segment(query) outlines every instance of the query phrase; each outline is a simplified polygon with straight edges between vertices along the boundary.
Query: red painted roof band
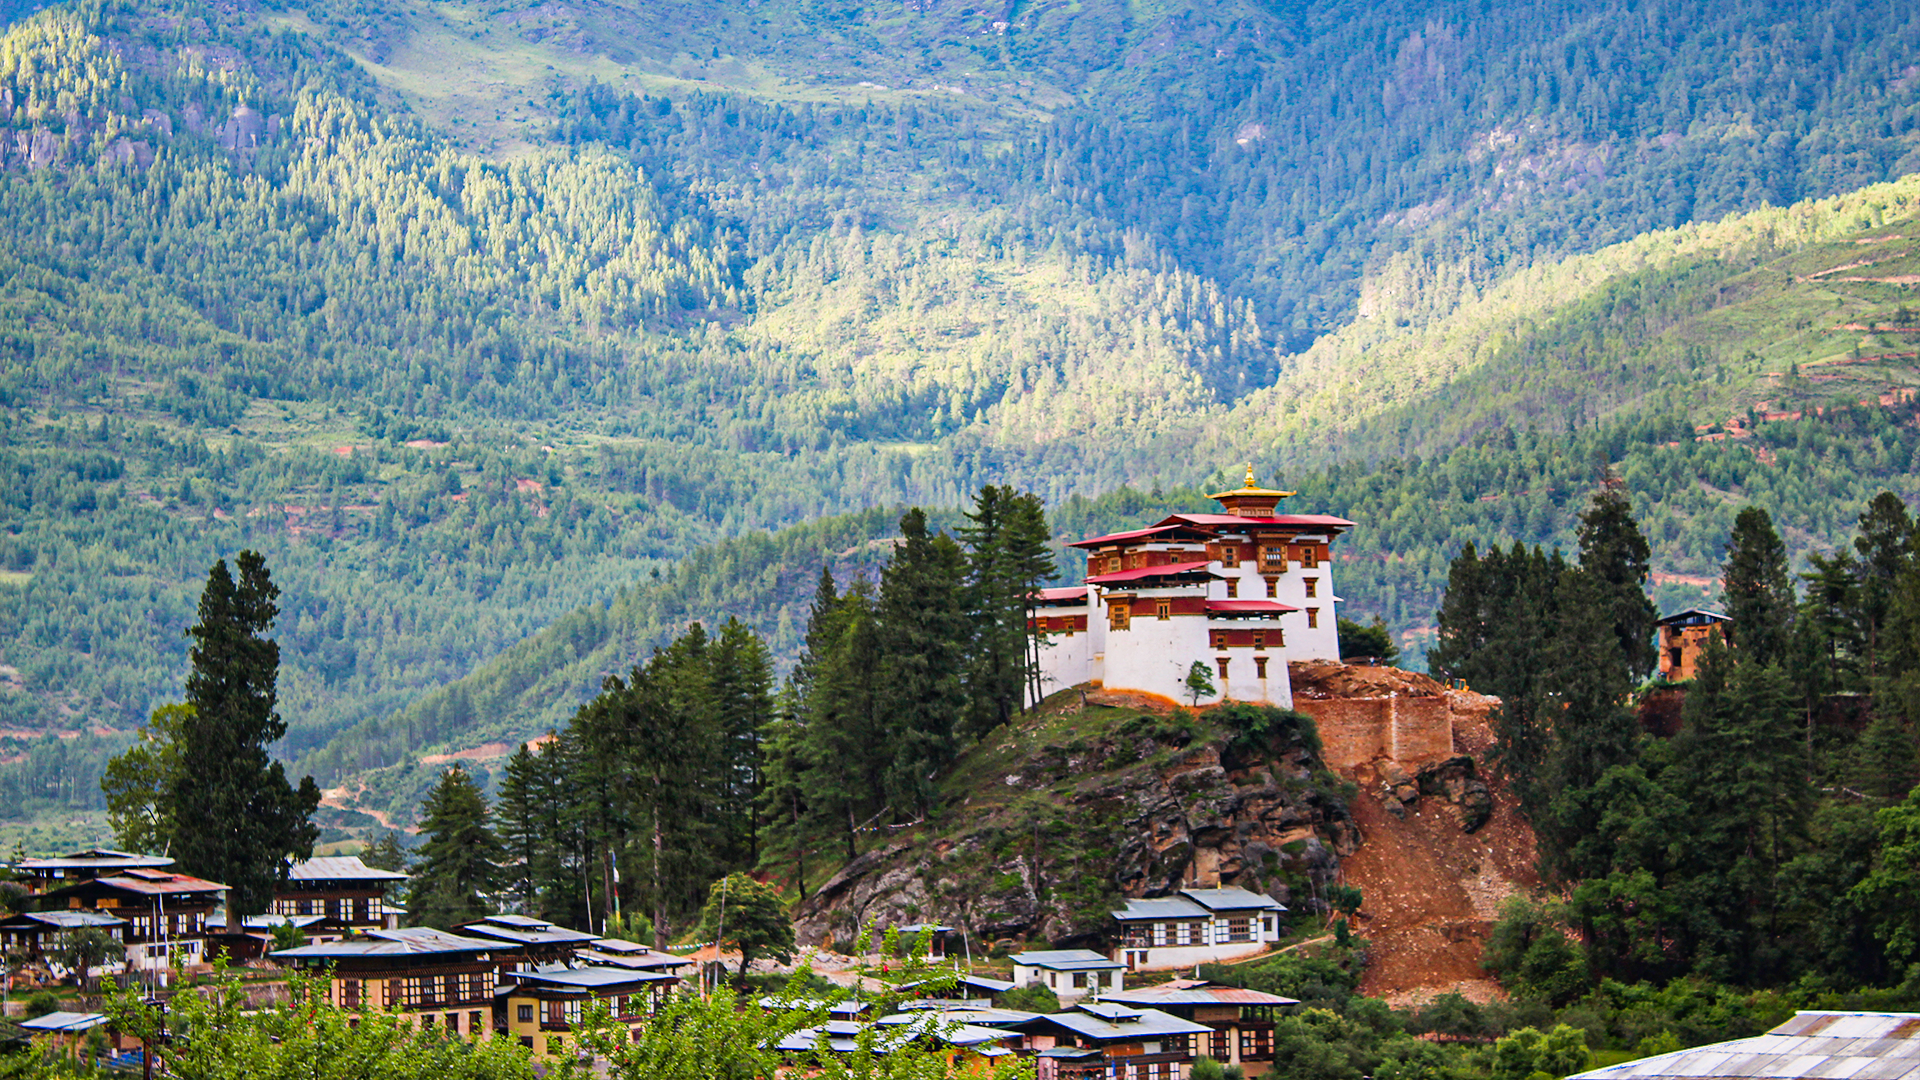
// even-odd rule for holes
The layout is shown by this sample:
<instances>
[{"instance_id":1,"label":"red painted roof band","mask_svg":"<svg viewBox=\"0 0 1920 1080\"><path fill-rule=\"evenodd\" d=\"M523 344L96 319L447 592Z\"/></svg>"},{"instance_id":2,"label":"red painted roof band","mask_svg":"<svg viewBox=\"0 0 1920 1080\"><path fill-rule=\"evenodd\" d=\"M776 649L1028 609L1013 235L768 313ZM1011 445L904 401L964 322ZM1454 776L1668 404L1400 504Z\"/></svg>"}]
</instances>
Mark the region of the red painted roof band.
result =
<instances>
[{"instance_id":1,"label":"red painted roof band","mask_svg":"<svg viewBox=\"0 0 1920 1080\"><path fill-rule=\"evenodd\" d=\"M1141 579L1205 571L1209 564L1206 560L1191 562L1142 567L1105 574L1090 576L1087 581L1093 584L1103 584L1139 580Z\"/></svg>"}]
</instances>

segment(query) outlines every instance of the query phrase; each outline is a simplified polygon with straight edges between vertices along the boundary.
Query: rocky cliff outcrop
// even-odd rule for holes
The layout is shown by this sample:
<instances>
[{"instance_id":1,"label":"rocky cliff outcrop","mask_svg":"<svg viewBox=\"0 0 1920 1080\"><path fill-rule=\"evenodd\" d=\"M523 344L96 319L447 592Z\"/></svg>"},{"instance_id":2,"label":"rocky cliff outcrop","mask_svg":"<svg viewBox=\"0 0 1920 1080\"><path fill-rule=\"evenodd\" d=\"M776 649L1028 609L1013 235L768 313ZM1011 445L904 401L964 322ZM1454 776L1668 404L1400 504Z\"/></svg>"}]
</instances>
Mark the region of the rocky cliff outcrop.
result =
<instances>
[{"instance_id":1,"label":"rocky cliff outcrop","mask_svg":"<svg viewBox=\"0 0 1920 1080\"><path fill-rule=\"evenodd\" d=\"M1313 751L1311 730L1285 722L1258 733L1183 713L1161 716L1101 707L1082 708L1076 702L1070 710L1036 717L948 779L947 827L919 829L854 860L803 904L796 916L803 943L846 942L864 925L936 921L966 928L976 941L1026 938L1063 944L1092 943L1109 928L1108 912L1121 897L1165 896L1186 885L1235 885L1270 895L1296 909L1310 909L1358 838L1344 802L1352 787L1328 772Z\"/></svg>"}]
</instances>

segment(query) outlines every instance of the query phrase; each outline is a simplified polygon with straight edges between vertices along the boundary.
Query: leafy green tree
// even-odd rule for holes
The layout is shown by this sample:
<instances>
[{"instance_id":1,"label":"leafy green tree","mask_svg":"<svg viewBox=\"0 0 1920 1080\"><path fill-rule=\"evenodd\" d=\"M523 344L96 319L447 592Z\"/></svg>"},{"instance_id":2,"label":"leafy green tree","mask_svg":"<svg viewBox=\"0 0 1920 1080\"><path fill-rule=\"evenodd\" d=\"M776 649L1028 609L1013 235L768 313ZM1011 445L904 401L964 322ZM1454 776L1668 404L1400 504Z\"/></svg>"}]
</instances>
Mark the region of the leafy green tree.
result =
<instances>
[{"instance_id":1,"label":"leafy green tree","mask_svg":"<svg viewBox=\"0 0 1920 1080\"><path fill-rule=\"evenodd\" d=\"M1736 516L1723 566L1722 587L1739 656L1759 664L1775 664L1787 661L1795 607L1785 548L1766 511L1749 505Z\"/></svg>"},{"instance_id":2,"label":"leafy green tree","mask_svg":"<svg viewBox=\"0 0 1920 1080\"><path fill-rule=\"evenodd\" d=\"M1544 1033L1533 1027L1522 1028L1496 1041L1493 1050L1492 1076L1497 1080L1525 1080L1538 1072L1553 1077L1562 1077L1585 1070L1589 1057L1583 1031L1563 1023Z\"/></svg>"},{"instance_id":3,"label":"leafy green tree","mask_svg":"<svg viewBox=\"0 0 1920 1080\"><path fill-rule=\"evenodd\" d=\"M176 782L181 766L181 744L186 718L192 714L192 705L176 703L156 707L145 727L137 734L135 744L109 761L100 783L106 799L109 823L119 844L129 851L167 853L177 829L165 814L169 804L167 793Z\"/></svg>"},{"instance_id":4,"label":"leafy green tree","mask_svg":"<svg viewBox=\"0 0 1920 1080\"><path fill-rule=\"evenodd\" d=\"M722 947L730 945L740 951L741 961L738 976L743 986L747 971L755 958L765 956L783 963L790 962L795 946L793 923L777 889L757 881L740 871L712 883L697 932L704 938L709 936Z\"/></svg>"},{"instance_id":5,"label":"leafy green tree","mask_svg":"<svg viewBox=\"0 0 1920 1080\"><path fill-rule=\"evenodd\" d=\"M421 859L412 881L409 917L414 925L445 927L488 915L498 885L505 852L489 824L489 811L484 795L464 769L456 766L444 770L422 807L421 829L426 838L421 848Z\"/></svg>"},{"instance_id":6,"label":"leafy green tree","mask_svg":"<svg viewBox=\"0 0 1920 1080\"><path fill-rule=\"evenodd\" d=\"M1920 960L1920 905L1913 904L1913 897L1920 894L1920 789L1915 789L1899 804L1881 809L1876 815L1879 833L1878 846L1871 872L1850 890L1850 896L1894 964L1904 966Z\"/></svg>"},{"instance_id":7,"label":"leafy green tree","mask_svg":"<svg viewBox=\"0 0 1920 1080\"><path fill-rule=\"evenodd\" d=\"M277 951L305 946L309 940L305 932L298 926L291 923L282 922L272 926L270 951Z\"/></svg>"},{"instance_id":8,"label":"leafy green tree","mask_svg":"<svg viewBox=\"0 0 1920 1080\"><path fill-rule=\"evenodd\" d=\"M56 956L60 963L74 972L83 998L90 1001L97 983L94 971L116 962L125 956L125 945L100 927L86 926L66 931L60 935Z\"/></svg>"},{"instance_id":9,"label":"leafy green tree","mask_svg":"<svg viewBox=\"0 0 1920 1080\"><path fill-rule=\"evenodd\" d=\"M1196 706L1202 697L1209 697L1217 693L1217 688L1212 679L1211 669L1204 661L1196 660L1191 663L1183 684L1190 695L1190 703Z\"/></svg>"},{"instance_id":10,"label":"leafy green tree","mask_svg":"<svg viewBox=\"0 0 1920 1080\"><path fill-rule=\"evenodd\" d=\"M289 996L263 1005L252 1000L240 977L221 966L201 992L176 995L162 1004L143 999L136 986L121 988L110 996L105 1009L115 1029L152 1047L157 1072L203 1080L309 1080L316 1076L360 1076L394 1080L531 1080L542 1076L560 1080L583 1080L590 1073L582 1063L561 1059L534 1064L530 1051L505 1037L467 1043L440 1028L421 1027L404 1014L381 1010L351 1013L328 1003L325 985L317 977L295 974L289 980Z\"/></svg>"}]
</instances>

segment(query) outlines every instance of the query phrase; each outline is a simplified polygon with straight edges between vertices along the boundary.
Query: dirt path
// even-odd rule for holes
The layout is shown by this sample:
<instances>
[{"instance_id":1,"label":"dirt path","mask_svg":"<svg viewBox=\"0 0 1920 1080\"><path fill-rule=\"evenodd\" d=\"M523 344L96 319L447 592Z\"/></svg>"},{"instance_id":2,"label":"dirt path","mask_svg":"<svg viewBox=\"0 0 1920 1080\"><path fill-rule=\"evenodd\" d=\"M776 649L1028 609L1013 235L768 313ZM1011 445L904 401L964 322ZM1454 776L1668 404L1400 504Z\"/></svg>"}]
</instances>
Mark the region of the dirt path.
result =
<instances>
[{"instance_id":1,"label":"dirt path","mask_svg":"<svg viewBox=\"0 0 1920 1080\"><path fill-rule=\"evenodd\" d=\"M1536 886L1534 839L1530 829L1516 814L1514 799L1497 780L1487 779L1495 800L1495 813L1476 834L1464 834L1444 800L1427 796L1414 805L1403 821L1387 813L1369 767L1354 770L1363 790L1351 808L1364 836L1360 850L1343 865L1345 881L1362 889L1364 901L1354 928L1372 943L1372 957L1361 990L1397 1005L1423 1001L1452 990L1485 1002L1501 993L1479 966L1480 954L1502 899L1517 890ZM1456 732L1460 750L1481 761L1491 733Z\"/></svg>"}]
</instances>

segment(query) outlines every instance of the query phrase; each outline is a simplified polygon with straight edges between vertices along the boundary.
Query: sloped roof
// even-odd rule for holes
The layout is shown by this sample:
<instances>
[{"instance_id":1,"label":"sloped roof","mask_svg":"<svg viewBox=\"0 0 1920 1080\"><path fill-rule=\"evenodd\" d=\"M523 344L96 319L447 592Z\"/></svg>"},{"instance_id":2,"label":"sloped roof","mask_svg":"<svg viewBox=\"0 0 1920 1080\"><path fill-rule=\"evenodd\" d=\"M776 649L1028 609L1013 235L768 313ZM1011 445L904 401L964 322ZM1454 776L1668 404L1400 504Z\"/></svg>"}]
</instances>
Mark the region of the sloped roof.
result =
<instances>
[{"instance_id":1,"label":"sloped roof","mask_svg":"<svg viewBox=\"0 0 1920 1080\"><path fill-rule=\"evenodd\" d=\"M126 920L103 912L84 910L58 910L41 912L24 912L0 918L0 924L19 922L33 922L42 924L53 930L59 930L90 926L95 927L106 927L126 924Z\"/></svg>"},{"instance_id":2,"label":"sloped roof","mask_svg":"<svg viewBox=\"0 0 1920 1080\"><path fill-rule=\"evenodd\" d=\"M1657 620L1656 625L1662 626L1687 623L1701 624L1733 621L1730 616L1721 613L1695 608L1667 615Z\"/></svg>"},{"instance_id":3,"label":"sloped roof","mask_svg":"<svg viewBox=\"0 0 1920 1080\"><path fill-rule=\"evenodd\" d=\"M368 931L363 937L354 940L310 945L274 951L269 956L278 961L321 961L346 958L419 956L491 951L501 948L501 941L465 937L434 929L422 927L393 930Z\"/></svg>"},{"instance_id":4,"label":"sloped roof","mask_svg":"<svg viewBox=\"0 0 1920 1080\"><path fill-rule=\"evenodd\" d=\"M1102 1000L1138 1006L1189 1005L1285 1006L1299 1004L1297 1000L1254 990L1186 981L1103 993Z\"/></svg>"},{"instance_id":5,"label":"sloped roof","mask_svg":"<svg viewBox=\"0 0 1920 1080\"><path fill-rule=\"evenodd\" d=\"M384 881L408 880L408 874L367 866L359 856L324 856L290 863L288 869L288 881L345 880Z\"/></svg>"},{"instance_id":6,"label":"sloped roof","mask_svg":"<svg viewBox=\"0 0 1920 1080\"><path fill-rule=\"evenodd\" d=\"M1112 913L1117 920L1158 920L1188 918L1206 918L1211 914L1205 907L1182 897L1169 897L1150 899L1130 899L1125 901L1121 909Z\"/></svg>"},{"instance_id":7,"label":"sloped roof","mask_svg":"<svg viewBox=\"0 0 1920 1080\"><path fill-rule=\"evenodd\" d=\"M586 992L601 991L624 986L647 988L655 984L678 981L676 976L647 972L596 966L580 968L569 968L559 965L543 965L532 971L512 971L504 973L505 977L527 983L535 983L556 989Z\"/></svg>"},{"instance_id":8,"label":"sloped roof","mask_svg":"<svg viewBox=\"0 0 1920 1080\"><path fill-rule=\"evenodd\" d=\"M39 1033L53 1032L84 1031L106 1024L109 1020L105 1015L93 1012L79 1012L57 1011L34 1018L15 1022L22 1028Z\"/></svg>"},{"instance_id":9,"label":"sloped roof","mask_svg":"<svg viewBox=\"0 0 1920 1080\"><path fill-rule=\"evenodd\" d=\"M514 915L498 915L457 925L456 929L471 934L497 939L501 942L522 945L577 945L601 940L597 935L574 930L540 920Z\"/></svg>"},{"instance_id":10,"label":"sloped roof","mask_svg":"<svg viewBox=\"0 0 1920 1080\"><path fill-rule=\"evenodd\" d=\"M1163 521L1162 525L1183 523L1212 528L1231 527L1300 527L1342 529L1356 527L1356 522L1330 515L1314 514L1291 514L1260 518L1255 518L1229 514L1205 513L1183 513L1172 515Z\"/></svg>"},{"instance_id":11,"label":"sloped roof","mask_svg":"<svg viewBox=\"0 0 1920 1080\"><path fill-rule=\"evenodd\" d=\"M1223 887L1210 889L1184 889L1180 891L1183 896L1216 912L1254 909L1285 912L1286 908L1270 897L1236 887Z\"/></svg>"},{"instance_id":12,"label":"sloped roof","mask_svg":"<svg viewBox=\"0 0 1920 1080\"><path fill-rule=\"evenodd\" d=\"M1088 603L1088 590L1083 586L1070 586L1039 589L1036 595L1036 603L1054 606L1065 606L1073 602Z\"/></svg>"},{"instance_id":13,"label":"sloped roof","mask_svg":"<svg viewBox=\"0 0 1920 1080\"><path fill-rule=\"evenodd\" d=\"M1088 1039L1104 1042L1211 1032L1210 1027L1181 1019L1165 1012L1151 1008L1139 1009L1137 1017L1118 1021L1108 1020L1086 1011L1079 1009L1044 1015L1018 1026L1024 1029L1056 1025Z\"/></svg>"},{"instance_id":14,"label":"sloped roof","mask_svg":"<svg viewBox=\"0 0 1920 1080\"><path fill-rule=\"evenodd\" d=\"M1134 540L1138 540L1183 531L1195 531L1192 526L1170 520L1147 528L1093 537L1066 545L1073 547L1094 547Z\"/></svg>"},{"instance_id":15,"label":"sloped roof","mask_svg":"<svg viewBox=\"0 0 1920 1080\"><path fill-rule=\"evenodd\" d=\"M1691 1080L1698 1077L1719 1080L1796 1080L1815 1077L1848 1078L1852 1080L1896 1080L1920 1077L1920 1013L1882 1013L1800 1010L1794 1017L1763 1035L1664 1054L1578 1074L1568 1080Z\"/></svg>"},{"instance_id":16,"label":"sloped roof","mask_svg":"<svg viewBox=\"0 0 1920 1080\"><path fill-rule=\"evenodd\" d=\"M74 884L48 895L55 895L96 885L114 888L146 895L170 895L201 892L215 892L225 890L230 886L183 874L168 873L144 868L136 868L125 873Z\"/></svg>"},{"instance_id":17,"label":"sloped roof","mask_svg":"<svg viewBox=\"0 0 1920 1080\"><path fill-rule=\"evenodd\" d=\"M1026 951L1014 954L1011 959L1017 965L1064 971L1085 970L1109 970L1122 969L1124 965L1091 950L1079 949L1075 950L1048 950Z\"/></svg>"},{"instance_id":18,"label":"sloped roof","mask_svg":"<svg viewBox=\"0 0 1920 1080\"><path fill-rule=\"evenodd\" d=\"M1299 611L1299 608L1270 600L1254 599L1241 600L1237 599L1228 600L1207 600L1204 609L1210 614L1235 615L1276 615Z\"/></svg>"},{"instance_id":19,"label":"sloped roof","mask_svg":"<svg viewBox=\"0 0 1920 1080\"><path fill-rule=\"evenodd\" d=\"M1175 576L1181 574L1207 572L1208 562L1203 560L1143 567L1090 576L1086 580L1093 584L1108 584L1141 580L1159 577Z\"/></svg>"},{"instance_id":20,"label":"sloped roof","mask_svg":"<svg viewBox=\"0 0 1920 1080\"><path fill-rule=\"evenodd\" d=\"M24 859L15 865L18 869L32 871L53 871L71 869L119 869L135 867L162 867L174 865L175 859L100 848L95 848L62 856Z\"/></svg>"}]
</instances>

